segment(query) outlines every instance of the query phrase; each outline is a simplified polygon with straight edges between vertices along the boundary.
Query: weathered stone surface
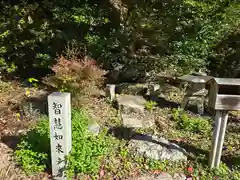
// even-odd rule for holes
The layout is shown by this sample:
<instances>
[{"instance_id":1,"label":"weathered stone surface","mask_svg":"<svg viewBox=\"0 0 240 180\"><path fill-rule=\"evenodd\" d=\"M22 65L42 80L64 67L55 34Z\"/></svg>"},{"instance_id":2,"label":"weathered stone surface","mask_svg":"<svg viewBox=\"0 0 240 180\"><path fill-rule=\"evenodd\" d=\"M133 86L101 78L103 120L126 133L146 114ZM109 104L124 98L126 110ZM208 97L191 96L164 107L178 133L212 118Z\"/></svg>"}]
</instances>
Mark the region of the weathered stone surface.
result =
<instances>
[{"instance_id":1,"label":"weathered stone surface","mask_svg":"<svg viewBox=\"0 0 240 180\"><path fill-rule=\"evenodd\" d=\"M145 135L136 135L130 140L129 145L129 146L133 151L135 155L143 156L147 158L149 158L157 160L169 160L174 161L183 160L187 160L187 158L186 151L175 144L170 142L167 140L163 138L159 138L151 136Z\"/></svg>"},{"instance_id":2,"label":"weathered stone surface","mask_svg":"<svg viewBox=\"0 0 240 180\"><path fill-rule=\"evenodd\" d=\"M121 114L122 121L124 126L127 127L131 128L129 127L142 128L143 126L143 120L138 118L136 115Z\"/></svg>"},{"instance_id":3,"label":"weathered stone surface","mask_svg":"<svg viewBox=\"0 0 240 180\"><path fill-rule=\"evenodd\" d=\"M149 113L146 111L143 113L139 113L125 114L121 113L121 117L123 124L124 127L141 128L148 128L153 126L155 121L155 117L154 115Z\"/></svg>"},{"instance_id":4,"label":"weathered stone surface","mask_svg":"<svg viewBox=\"0 0 240 180\"><path fill-rule=\"evenodd\" d=\"M141 96L127 95L119 95L117 98L117 102L120 109L124 114L126 110L126 113L133 112L139 112L139 111L143 112L145 108L145 105L147 101L142 97Z\"/></svg>"},{"instance_id":5,"label":"weathered stone surface","mask_svg":"<svg viewBox=\"0 0 240 180\"><path fill-rule=\"evenodd\" d=\"M154 121L154 117L148 114L146 110L145 112L145 105L147 101L142 97L141 96L127 95L121 95L117 98L117 102L119 109L120 113L123 124L123 126L127 127L136 128L146 127L150 127L152 126Z\"/></svg>"},{"instance_id":6,"label":"weathered stone surface","mask_svg":"<svg viewBox=\"0 0 240 180\"><path fill-rule=\"evenodd\" d=\"M186 178L187 177L183 174L174 174L172 177L170 174L166 173L162 173L158 175L146 175L138 177L134 177L134 180L185 180Z\"/></svg>"},{"instance_id":7,"label":"weathered stone surface","mask_svg":"<svg viewBox=\"0 0 240 180\"><path fill-rule=\"evenodd\" d=\"M112 102L115 98L115 86L117 85L113 84L107 84L107 89L106 87L107 92L106 93L107 97L109 97Z\"/></svg>"},{"instance_id":8,"label":"weathered stone surface","mask_svg":"<svg viewBox=\"0 0 240 180\"><path fill-rule=\"evenodd\" d=\"M160 86L159 84L145 83L121 83L119 84L107 84L106 89L106 95L112 99L110 100L113 100L115 96L115 94L124 94L140 96L151 95L155 95L159 94Z\"/></svg>"},{"instance_id":9,"label":"weathered stone surface","mask_svg":"<svg viewBox=\"0 0 240 180\"><path fill-rule=\"evenodd\" d=\"M69 93L54 92L48 96L48 110L49 114L50 132L51 157L52 165L52 174L55 180L66 180L65 173L62 173L62 169L65 172L66 162L64 161L65 156L67 156L71 150L72 146L72 137L71 116L71 94ZM62 149L57 149L57 151L56 152L56 147L60 147ZM59 161L59 159L63 159L63 161Z\"/></svg>"},{"instance_id":10,"label":"weathered stone surface","mask_svg":"<svg viewBox=\"0 0 240 180\"><path fill-rule=\"evenodd\" d=\"M150 92L150 94L154 94L156 91L160 89L160 85L158 84L150 84L149 83L148 88Z\"/></svg>"},{"instance_id":11,"label":"weathered stone surface","mask_svg":"<svg viewBox=\"0 0 240 180\"><path fill-rule=\"evenodd\" d=\"M147 93L148 85L149 84L133 83L120 83L122 84L117 84L116 87L116 93L121 94L139 95L145 95Z\"/></svg>"}]
</instances>

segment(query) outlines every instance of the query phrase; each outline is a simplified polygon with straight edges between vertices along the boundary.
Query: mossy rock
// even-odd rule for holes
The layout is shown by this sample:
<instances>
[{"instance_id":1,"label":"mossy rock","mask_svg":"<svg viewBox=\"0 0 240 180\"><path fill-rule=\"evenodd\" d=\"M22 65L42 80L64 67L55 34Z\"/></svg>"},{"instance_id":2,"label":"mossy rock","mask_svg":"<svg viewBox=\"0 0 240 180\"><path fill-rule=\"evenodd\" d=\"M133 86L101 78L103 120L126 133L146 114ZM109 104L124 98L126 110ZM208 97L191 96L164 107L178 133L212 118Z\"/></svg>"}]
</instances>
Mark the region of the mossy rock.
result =
<instances>
[{"instance_id":1,"label":"mossy rock","mask_svg":"<svg viewBox=\"0 0 240 180\"><path fill-rule=\"evenodd\" d=\"M139 95L145 95L147 92L148 88L148 84L144 84L136 83L138 84L128 83L122 83L117 85L116 86L116 93L121 94Z\"/></svg>"}]
</instances>

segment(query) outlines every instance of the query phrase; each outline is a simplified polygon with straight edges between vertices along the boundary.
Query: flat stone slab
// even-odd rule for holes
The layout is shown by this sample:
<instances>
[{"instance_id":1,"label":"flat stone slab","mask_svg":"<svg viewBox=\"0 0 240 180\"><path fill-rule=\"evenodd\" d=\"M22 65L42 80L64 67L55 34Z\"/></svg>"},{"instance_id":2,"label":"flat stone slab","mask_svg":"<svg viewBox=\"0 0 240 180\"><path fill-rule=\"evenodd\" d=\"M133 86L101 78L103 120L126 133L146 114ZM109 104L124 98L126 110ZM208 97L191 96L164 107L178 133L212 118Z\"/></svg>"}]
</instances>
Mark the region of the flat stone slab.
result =
<instances>
[{"instance_id":1,"label":"flat stone slab","mask_svg":"<svg viewBox=\"0 0 240 180\"><path fill-rule=\"evenodd\" d=\"M182 161L180 160L186 161L187 159L187 154L185 150L177 145L168 141L167 139L154 137L155 136L141 135L136 135L130 140L129 145L130 149L132 149L134 154L138 156L143 156L147 158L158 160L159 160Z\"/></svg>"},{"instance_id":2,"label":"flat stone slab","mask_svg":"<svg viewBox=\"0 0 240 180\"><path fill-rule=\"evenodd\" d=\"M144 111L146 102L147 102L144 98L140 96L130 95L120 95L117 97L117 101L120 108L120 110L124 111L125 110L130 110L134 112L143 111Z\"/></svg>"},{"instance_id":3,"label":"flat stone slab","mask_svg":"<svg viewBox=\"0 0 240 180\"><path fill-rule=\"evenodd\" d=\"M121 117L122 121L124 127L133 128L148 128L153 126L154 124L155 119L154 115L144 114L136 114L138 113L127 114L121 113Z\"/></svg>"},{"instance_id":4,"label":"flat stone slab","mask_svg":"<svg viewBox=\"0 0 240 180\"><path fill-rule=\"evenodd\" d=\"M140 119L136 117L136 115L121 114L122 121L124 126L130 128L142 128L143 126L143 121Z\"/></svg>"},{"instance_id":5,"label":"flat stone slab","mask_svg":"<svg viewBox=\"0 0 240 180\"><path fill-rule=\"evenodd\" d=\"M197 83L205 83L213 78L212 76L202 76L188 75L183 75L185 76L178 77L178 79L188 82Z\"/></svg>"},{"instance_id":6,"label":"flat stone slab","mask_svg":"<svg viewBox=\"0 0 240 180\"><path fill-rule=\"evenodd\" d=\"M121 119L124 127L133 128L151 127L154 123L154 119L153 115L149 115L147 111L145 109L146 102L147 102L143 97L134 95L119 95L117 98L117 102L120 113Z\"/></svg>"}]
</instances>

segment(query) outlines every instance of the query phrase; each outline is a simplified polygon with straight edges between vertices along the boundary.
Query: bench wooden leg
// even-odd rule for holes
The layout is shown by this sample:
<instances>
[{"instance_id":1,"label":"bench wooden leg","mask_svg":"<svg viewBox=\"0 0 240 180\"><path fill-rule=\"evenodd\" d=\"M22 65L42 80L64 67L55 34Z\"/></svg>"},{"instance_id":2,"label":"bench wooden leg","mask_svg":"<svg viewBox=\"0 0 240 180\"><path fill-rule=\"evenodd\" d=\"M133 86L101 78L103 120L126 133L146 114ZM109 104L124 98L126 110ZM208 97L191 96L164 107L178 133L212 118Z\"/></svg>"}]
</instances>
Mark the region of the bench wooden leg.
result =
<instances>
[{"instance_id":1,"label":"bench wooden leg","mask_svg":"<svg viewBox=\"0 0 240 180\"><path fill-rule=\"evenodd\" d=\"M201 115L204 114L204 99L201 98L201 100L200 98L197 104L198 113Z\"/></svg>"},{"instance_id":2,"label":"bench wooden leg","mask_svg":"<svg viewBox=\"0 0 240 180\"><path fill-rule=\"evenodd\" d=\"M222 114L221 124L220 129L218 140L217 149L215 161L214 166L217 167L220 165L222 150L225 136L226 126L227 128L228 113L227 111L223 111Z\"/></svg>"},{"instance_id":3,"label":"bench wooden leg","mask_svg":"<svg viewBox=\"0 0 240 180\"><path fill-rule=\"evenodd\" d=\"M212 168L215 166L216 157L217 149L218 142L220 129L222 117L222 115L221 111L216 111L214 123L214 126L212 140L212 144L209 157L209 167Z\"/></svg>"},{"instance_id":4,"label":"bench wooden leg","mask_svg":"<svg viewBox=\"0 0 240 180\"><path fill-rule=\"evenodd\" d=\"M228 116L228 112L226 111L216 111L215 119L215 123L214 128L212 139L212 144L209 159L209 164L210 168L215 168L219 166L220 164L221 157L223 145L225 134L227 124Z\"/></svg>"}]
</instances>

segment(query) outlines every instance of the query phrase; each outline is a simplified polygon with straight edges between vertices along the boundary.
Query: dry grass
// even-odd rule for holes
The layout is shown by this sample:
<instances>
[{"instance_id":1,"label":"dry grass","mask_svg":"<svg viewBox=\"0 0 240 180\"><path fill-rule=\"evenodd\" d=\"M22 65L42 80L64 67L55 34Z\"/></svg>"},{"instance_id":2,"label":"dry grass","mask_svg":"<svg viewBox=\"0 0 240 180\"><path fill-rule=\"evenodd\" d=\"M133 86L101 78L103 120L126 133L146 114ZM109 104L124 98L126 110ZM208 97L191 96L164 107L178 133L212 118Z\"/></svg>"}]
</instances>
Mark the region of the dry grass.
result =
<instances>
[{"instance_id":1,"label":"dry grass","mask_svg":"<svg viewBox=\"0 0 240 180\"><path fill-rule=\"evenodd\" d=\"M0 93L3 92L4 92L12 88L12 84L8 82L6 82L1 80L1 76L0 78Z\"/></svg>"},{"instance_id":2,"label":"dry grass","mask_svg":"<svg viewBox=\"0 0 240 180\"><path fill-rule=\"evenodd\" d=\"M102 98L90 97L88 95L88 99L87 104L86 102L84 106L83 104L84 109L85 109L94 121L95 119L98 123L107 125L112 123L113 122L118 121L117 116L117 110L112 107L112 105L107 102L106 101L106 100Z\"/></svg>"},{"instance_id":3,"label":"dry grass","mask_svg":"<svg viewBox=\"0 0 240 180\"><path fill-rule=\"evenodd\" d=\"M0 180L39 180L50 179L47 174L40 174L36 176L27 177L24 173L15 163L13 157L13 149L16 145L17 142L15 142L20 133L24 133L33 122L26 118L22 116L18 117L17 115L20 111L19 112L20 107L23 103L29 99L38 97L43 94L42 90L39 90L35 88L28 88L26 89L19 86L18 84L8 83L10 86L1 91L0 92L0 140L1 138L0 147ZM30 92L27 96L26 91Z\"/></svg>"},{"instance_id":4,"label":"dry grass","mask_svg":"<svg viewBox=\"0 0 240 180\"><path fill-rule=\"evenodd\" d=\"M238 119L240 119L240 111L231 111L230 114L234 116Z\"/></svg>"},{"instance_id":5,"label":"dry grass","mask_svg":"<svg viewBox=\"0 0 240 180\"><path fill-rule=\"evenodd\" d=\"M17 180L26 179L28 178L24 177L24 173L18 168L17 168L15 164L12 160L12 156L13 150L3 143L0 143L0 157L1 161L0 166L0 179L5 180Z\"/></svg>"}]
</instances>

